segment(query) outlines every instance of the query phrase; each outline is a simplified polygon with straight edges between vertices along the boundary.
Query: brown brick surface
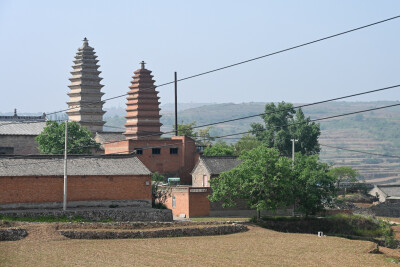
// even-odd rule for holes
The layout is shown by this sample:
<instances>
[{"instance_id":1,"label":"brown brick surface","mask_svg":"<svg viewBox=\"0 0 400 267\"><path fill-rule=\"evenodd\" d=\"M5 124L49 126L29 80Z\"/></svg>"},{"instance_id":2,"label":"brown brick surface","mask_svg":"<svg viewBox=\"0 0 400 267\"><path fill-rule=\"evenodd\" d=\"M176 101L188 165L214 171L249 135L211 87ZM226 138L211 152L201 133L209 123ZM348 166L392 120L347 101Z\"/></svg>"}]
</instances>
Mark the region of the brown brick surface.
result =
<instances>
[{"instance_id":1,"label":"brown brick surface","mask_svg":"<svg viewBox=\"0 0 400 267\"><path fill-rule=\"evenodd\" d=\"M83 201L106 200L136 200L151 199L151 176L89 176L85 177L79 176L72 176L68 178L68 201ZM13 203L57 202L63 201L63 177L0 177L0 204ZM145 184L147 180L149 185Z\"/></svg>"}]
</instances>

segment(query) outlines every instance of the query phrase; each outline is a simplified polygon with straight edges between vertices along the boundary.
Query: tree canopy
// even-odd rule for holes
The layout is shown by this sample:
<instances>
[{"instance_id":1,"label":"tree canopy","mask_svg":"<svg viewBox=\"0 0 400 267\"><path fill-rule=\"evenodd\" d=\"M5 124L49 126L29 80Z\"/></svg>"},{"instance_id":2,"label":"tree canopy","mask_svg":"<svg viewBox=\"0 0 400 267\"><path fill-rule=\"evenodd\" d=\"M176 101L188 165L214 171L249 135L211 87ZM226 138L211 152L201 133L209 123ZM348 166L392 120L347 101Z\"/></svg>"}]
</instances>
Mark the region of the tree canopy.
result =
<instances>
[{"instance_id":1,"label":"tree canopy","mask_svg":"<svg viewBox=\"0 0 400 267\"><path fill-rule=\"evenodd\" d=\"M337 187L339 187L341 182L356 182L358 181L357 177L360 175L358 171L349 166L342 166L340 167L336 167L331 169L329 173L330 173L330 175L334 177L336 180Z\"/></svg>"},{"instance_id":2,"label":"tree canopy","mask_svg":"<svg viewBox=\"0 0 400 267\"><path fill-rule=\"evenodd\" d=\"M217 143L205 148L203 154L206 156L231 156L235 155L235 148L233 145L229 145L226 143L222 141L217 141Z\"/></svg>"},{"instance_id":3,"label":"tree canopy","mask_svg":"<svg viewBox=\"0 0 400 267\"><path fill-rule=\"evenodd\" d=\"M45 154L62 154L64 150L65 144L65 122L61 123L54 121L47 121L46 126L43 130L42 133L37 136L36 139L40 153ZM99 144L94 141L91 133L86 127L82 127L76 122L68 122L68 133L67 152L71 154L86 154L90 153L91 148L99 147Z\"/></svg>"},{"instance_id":4,"label":"tree canopy","mask_svg":"<svg viewBox=\"0 0 400 267\"><path fill-rule=\"evenodd\" d=\"M260 141L264 142L269 147L278 149L281 155L288 156L292 154L292 144L291 139L295 139L299 140L295 144L295 151L300 152L305 155L319 154L320 148L318 141L320 134L320 127L318 123L311 122L310 117L306 118L300 107L296 111L291 103L280 102L277 106L273 103L267 104L265 107L265 114L261 115L265 125L258 123L251 124L251 131L256 137Z\"/></svg>"},{"instance_id":5,"label":"tree canopy","mask_svg":"<svg viewBox=\"0 0 400 267\"><path fill-rule=\"evenodd\" d=\"M296 210L305 213L306 215L314 214L319 211L323 210L325 206L329 205L333 200L336 195L336 190L335 186L336 178L330 175L329 170L329 165L325 163L320 162L317 155L309 156L302 155L301 153L296 153L294 168L292 172L292 185L294 201L296 204Z\"/></svg>"},{"instance_id":6,"label":"tree canopy","mask_svg":"<svg viewBox=\"0 0 400 267\"><path fill-rule=\"evenodd\" d=\"M251 150L243 152L239 158L243 161L237 167L229 171L221 173L219 177L211 180L212 193L210 196L210 201L221 201L224 207L236 205L237 199L246 199L250 207L259 210L275 210L280 207L284 207L296 203L296 210L303 212L307 215L314 214L322 209L332 201L336 194L334 186L336 179L329 174L329 165L320 162L317 155L311 156L307 156L297 152L294 168L290 159L280 155L279 151L275 148L268 148L265 146L259 146Z\"/></svg>"},{"instance_id":7,"label":"tree canopy","mask_svg":"<svg viewBox=\"0 0 400 267\"><path fill-rule=\"evenodd\" d=\"M285 157L279 157L278 150L260 146L249 151L243 152L240 158L242 161L237 167L229 171L221 173L219 177L211 180L212 193L209 197L211 201L222 201L224 207L235 205L237 199L247 199L250 207L259 210L274 210L280 206L288 205L290 200L287 196L287 192L290 191L290 181L291 163L289 159Z\"/></svg>"},{"instance_id":8,"label":"tree canopy","mask_svg":"<svg viewBox=\"0 0 400 267\"><path fill-rule=\"evenodd\" d=\"M200 129L196 132L193 127L196 127L196 122L193 122L185 124L184 124L182 120L181 124L178 124L178 135L181 136L186 136L191 138L195 141L197 145L207 146L211 145L211 143L214 139L210 134L210 130L213 128L210 126L203 129ZM175 128L175 124L173 127Z\"/></svg>"}]
</instances>

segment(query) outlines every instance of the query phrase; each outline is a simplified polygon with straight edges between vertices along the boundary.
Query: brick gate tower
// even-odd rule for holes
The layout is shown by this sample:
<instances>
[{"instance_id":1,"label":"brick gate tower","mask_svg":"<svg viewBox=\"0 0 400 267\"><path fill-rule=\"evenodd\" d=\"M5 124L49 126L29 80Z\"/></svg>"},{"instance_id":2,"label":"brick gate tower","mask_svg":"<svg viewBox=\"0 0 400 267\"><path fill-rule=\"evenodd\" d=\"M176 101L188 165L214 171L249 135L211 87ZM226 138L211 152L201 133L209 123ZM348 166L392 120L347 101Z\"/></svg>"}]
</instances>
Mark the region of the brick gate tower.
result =
<instances>
[{"instance_id":1,"label":"brick gate tower","mask_svg":"<svg viewBox=\"0 0 400 267\"><path fill-rule=\"evenodd\" d=\"M128 94L127 101L127 113L126 117L127 121L125 125L126 129L124 133L127 139L159 139L162 134L160 128L162 124L160 122L160 113L158 91L155 90L156 86L155 87L153 77L150 70L145 69L145 62L141 61L141 68L135 71Z\"/></svg>"},{"instance_id":2,"label":"brick gate tower","mask_svg":"<svg viewBox=\"0 0 400 267\"><path fill-rule=\"evenodd\" d=\"M102 108L104 103L100 98L105 94L100 91L103 86L99 82L103 79L99 77L100 71L98 71L99 65L97 65L98 61L93 48L88 45L88 40L84 37L83 44L79 49L75 57L72 74L72 78L70 78L71 84L69 87L71 89L68 95L71 99L67 102L69 110L67 112L70 121L76 121L82 126L86 126L93 134L103 131L103 126L105 123L103 120L103 115L105 112Z\"/></svg>"}]
</instances>

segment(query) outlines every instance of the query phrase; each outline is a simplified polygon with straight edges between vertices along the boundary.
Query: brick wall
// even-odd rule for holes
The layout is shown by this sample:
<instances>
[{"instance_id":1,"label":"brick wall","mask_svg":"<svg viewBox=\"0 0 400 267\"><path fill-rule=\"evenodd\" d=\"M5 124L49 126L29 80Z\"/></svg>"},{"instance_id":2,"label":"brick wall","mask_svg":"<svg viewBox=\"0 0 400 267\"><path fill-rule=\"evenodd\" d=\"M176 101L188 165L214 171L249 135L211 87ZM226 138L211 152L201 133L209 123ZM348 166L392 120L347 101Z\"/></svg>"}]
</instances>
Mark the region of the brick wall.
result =
<instances>
[{"instance_id":1,"label":"brick wall","mask_svg":"<svg viewBox=\"0 0 400 267\"><path fill-rule=\"evenodd\" d=\"M141 176L89 176L85 177L79 176L72 176L68 177L68 201L84 201L107 200L147 200L151 201L152 194L151 187L151 176ZM63 177L0 177L0 204L17 203L59 202L63 202ZM147 180L149 185L145 184Z\"/></svg>"},{"instance_id":2,"label":"brick wall","mask_svg":"<svg viewBox=\"0 0 400 267\"><path fill-rule=\"evenodd\" d=\"M35 154L39 154L38 145L36 141L35 140L36 136L30 135L0 135L0 147L13 147L14 149L14 154L18 155Z\"/></svg>"},{"instance_id":3,"label":"brick wall","mask_svg":"<svg viewBox=\"0 0 400 267\"><path fill-rule=\"evenodd\" d=\"M205 187L200 188L190 187L189 190L189 217L193 217L208 216L210 212L210 202L207 196L211 193L210 192L209 188L205 188Z\"/></svg>"},{"instance_id":4,"label":"brick wall","mask_svg":"<svg viewBox=\"0 0 400 267\"><path fill-rule=\"evenodd\" d=\"M165 204L167 208L172 210L173 215L178 216L184 213L186 217L193 217L208 216L210 209L210 203L207 197L210 193L209 188L200 187L171 187L171 196L167 198ZM172 200L175 196L175 208L172 204Z\"/></svg>"},{"instance_id":5,"label":"brick wall","mask_svg":"<svg viewBox=\"0 0 400 267\"><path fill-rule=\"evenodd\" d=\"M181 216L179 215L184 213L187 218L189 215L189 196L188 192L187 187L183 187L185 188L173 189L172 188L171 195L171 196L167 198L166 202L164 203L167 208L171 210L172 210L173 215L177 216ZM175 197L175 207L173 207L172 202L173 197Z\"/></svg>"},{"instance_id":6,"label":"brick wall","mask_svg":"<svg viewBox=\"0 0 400 267\"><path fill-rule=\"evenodd\" d=\"M184 136L179 136L169 139L147 140L136 140L132 139L106 144L104 144L105 154L120 153L131 153L138 149L143 149L141 154L137 155L138 159L152 172L157 172L163 174L167 174L171 176L179 176L181 179L181 184L191 185L192 177L190 173L193 169L199 157L193 140ZM160 154L152 154L152 148L160 148ZM170 154L170 148L178 148L178 154Z\"/></svg>"}]
</instances>

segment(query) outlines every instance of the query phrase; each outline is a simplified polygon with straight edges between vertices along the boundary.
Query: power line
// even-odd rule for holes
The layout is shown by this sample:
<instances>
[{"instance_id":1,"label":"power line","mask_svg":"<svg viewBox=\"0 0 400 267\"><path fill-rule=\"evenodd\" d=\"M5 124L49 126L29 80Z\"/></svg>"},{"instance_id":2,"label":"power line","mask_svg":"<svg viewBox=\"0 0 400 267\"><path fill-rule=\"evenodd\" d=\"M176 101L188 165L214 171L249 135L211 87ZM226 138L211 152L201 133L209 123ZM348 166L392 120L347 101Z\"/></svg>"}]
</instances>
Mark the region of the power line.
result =
<instances>
[{"instance_id":1,"label":"power line","mask_svg":"<svg viewBox=\"0 0 400 267\"><path fill-rule=\"evenodd\" d=\"M387 154L383 154L371 152L355 150L353 149L349 149L341 147L339 147L328 145L320 144L320 146L322 146L337 149L346 151L359 153L371 155L377 156L388 157L395 158L399 158L400 160L400 156L391 155Z\"/></svg>"},{"instance_id":2,"label":"power line","mask_svg":"<svg viewBox=\"0 0 400 267\"><path fill-rule=\"evenodd\" d=\"M265 112L247 116L226 120L210 123L192 127L192 129L200 128L220 124L236 121L252 118L265 115L270 114L286 111L291 111L289 110L295 109L326 103L353 97L372 93L378 92L395 88L400 87L400 84L396 85L395 85L387 87L371 90L339 97L329 99L312 103L295 106L291 108L282 109L274 111L269 112ZM121 127L111 126L104 125L104 127L127 130L126 129L126 128ZM150 135L146 135L139 137L142 138L158 135L160 134L148 134ZM164 134L174 133L176 131L169 131L160 133Z\"/></svg>"},{"instance_id":3,"label":"power line","mask_svg":"<svg viewBox=\"0 0 400 267\"><path fill-rule=\"evenodd\" d=\"M293 46L288 48L277 51L260 56L252 58L239 62L221 67L200 73L185 77L177 80L179 82L205 75L226 69L261 59L282 53L299 48L316 43L333 38L353 32L387 22L396 19L400 18L400 15L392 17L362 26L321 38L298 45ZM88 108L90 106L126 96L128 93L120 95L95 102L89 103L87 104ZM138 92L153 89L164 86L169 85L174 83L176 81L171 81L162 84L149 87L138 90ZM72 108L65 109L49 113L46 115L51 115L71 110L83 107L86 105L83 105Z\"/></svg>"},{"instance_id":4,"label":"power line","mask_svg":"<svg viewBox=\"0 0 400 267\"><path fill-rule=\"evenodd\" d=\"M400 106L400 103L397 104L389 105L370 109L358 111L342 114L316 119L310 120L303 122L292 123L284 125L274 126L274 128L278 128L287 127L289 126L301 124L307 122L312 122L329 119L335 118L352 115L365 112L387 108L393 107L396 106ZM251 133L264 131L268 129L259 129L261 130L256 130L254 131L250 130L245 132L235 133L226 135L218 136L211 137L211 138L218 139L223 139L227 137L231 137L231 136L247 134ZM160 146L153 146L141 147L142 150L155 148L166 147L174 146L182 144L182 142L178 142L176 143L168 144ZM115 153L107 154L108 155L124 154L129 151L123 150L125 151ZM74 149L79 148L89 148L94 146L79 146L74 148ZM121 141L114 141L106 143L107 144L116 143ZM195 142L195 140L194 140L190 142ZM20 157L24 157L26 156L22 156Z\"/></svg>"}]
</instances>

